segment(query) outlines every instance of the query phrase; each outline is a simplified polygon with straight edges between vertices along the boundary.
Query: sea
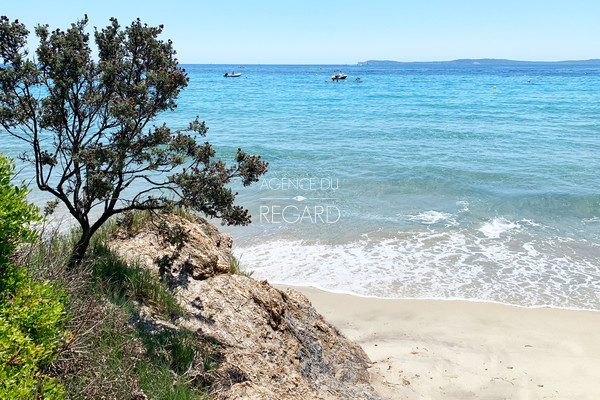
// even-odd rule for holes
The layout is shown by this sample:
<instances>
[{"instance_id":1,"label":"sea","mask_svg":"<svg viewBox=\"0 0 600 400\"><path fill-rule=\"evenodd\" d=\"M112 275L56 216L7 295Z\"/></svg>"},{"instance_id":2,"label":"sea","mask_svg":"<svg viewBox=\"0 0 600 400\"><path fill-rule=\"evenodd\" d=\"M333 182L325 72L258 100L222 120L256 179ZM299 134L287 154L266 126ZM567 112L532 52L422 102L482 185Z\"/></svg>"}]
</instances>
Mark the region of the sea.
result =
<instances>
[{"instance_id":1,"label":"sea","mask_svg":"<svg viewBox=\"0 0 600 400\"><path fill-rule=\"evenodd\" d=\"M386 65L183 65L191 78L174 111L160 115L155 123L165 122L173 128L184 128L197 114L210 128L206 139L214 145L220 158L231 162L238 147L269 162L269 171L261 180L247 187L235 182L238 202L249 209L253 222L245 227L221 227L234 237L234 253L254 278L280 284L313 286L327 291L382 298L421 299L455 299L501 303L525 307L551 307L600 311L600 65L568 63L492 64L412 64ZM22 143L1 134L2 152L13 157L28 149ZM32 199L41 205L50 197L34 189ZM348 78L337 82L330 81L335 70L342 70ZM24 166L19 176L30 181L33 172ZM241 72L241 77L224 78L224 72Z\"/></svg>"}]
</instances>

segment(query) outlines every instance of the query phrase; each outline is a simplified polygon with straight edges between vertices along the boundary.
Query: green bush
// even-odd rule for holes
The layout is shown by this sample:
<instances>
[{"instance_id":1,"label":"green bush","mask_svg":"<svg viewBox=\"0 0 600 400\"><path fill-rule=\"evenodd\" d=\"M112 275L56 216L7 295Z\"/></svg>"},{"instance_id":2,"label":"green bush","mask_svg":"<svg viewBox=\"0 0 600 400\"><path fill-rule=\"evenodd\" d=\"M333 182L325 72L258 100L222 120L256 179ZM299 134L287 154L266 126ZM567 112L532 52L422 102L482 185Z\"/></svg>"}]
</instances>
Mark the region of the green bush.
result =
<instances>
[{"instance_id":1,"label":"green bush","mask_svg":"<svg viewBox=\"0 0 600 400\"><path fill-rule=\"evenodd\" d=\"M32 280L26 269L17 267L9 262L9 258L21 241L29 241L35 238L35 233L30 224L40 219L37 208L27 202L26 196L28 191L24 184L17 186L11 183L14 165L0 155L0 399L6 400L19 399L37 399L52 400L65 398L64 390L56 380L43 374L42 369L51 362L55 355L55 351L64 338L61 322L64 317L64 293L49 283Z\"/></svg>"},{"instance_id":2,"label":"green bush","mask_svg":"<svg viewBox=\"0 0 600 400\"><path fill-rule=\"evenodd\" d=\"M30 223L41 220L37 207L28 203L26 197L29 192L27 187L23 182L19 185L14 185L11 181L13 177L14 166L13 162L0 155L0 266L4 266L8 261L7 257L12 254L18 244L24 241L29 241L35 237L35 232L30 228Z\"/></svg>"},{"instance_id":3,"label":"green bush","mask_svg":"<svg viewBox=\"0 0 600 400\"><path fill-rule=\"evenodd\" d=\"M51 284L32 281L24 269L9 265L4 267L11 271L4 276L10 276L10 288L0 296L0 398L4 400L15 399L63 399L65 395L61 385L57 385L56 379L45 376L41 371L42 368L51 362L54 357L56 348L60 345L64 337L61 324L64 316L64 295Z\"/></svg>"}]
</instances>

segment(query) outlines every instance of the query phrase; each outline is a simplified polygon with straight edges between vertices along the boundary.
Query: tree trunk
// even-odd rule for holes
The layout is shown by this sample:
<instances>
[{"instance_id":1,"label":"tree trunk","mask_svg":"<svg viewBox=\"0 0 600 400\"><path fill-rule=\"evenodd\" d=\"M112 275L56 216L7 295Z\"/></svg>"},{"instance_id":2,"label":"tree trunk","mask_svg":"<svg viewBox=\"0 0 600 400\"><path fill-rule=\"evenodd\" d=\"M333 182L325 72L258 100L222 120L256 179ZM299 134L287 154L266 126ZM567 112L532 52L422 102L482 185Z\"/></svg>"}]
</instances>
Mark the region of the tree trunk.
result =
<instances>
[{"instance_id":1,"label":"tree trunk","mask_svg":"<svg viewBox=\"0 0 600 400\"><path fill-rule=\"evenodd\" d=\"M88 229L83 231L79 240L73 249L69 260L68 267L73 268L78 267L81 263L84 257L88 247L90 243L90 240L92 235L91 231Z\"/></svg>"}]
</instances>

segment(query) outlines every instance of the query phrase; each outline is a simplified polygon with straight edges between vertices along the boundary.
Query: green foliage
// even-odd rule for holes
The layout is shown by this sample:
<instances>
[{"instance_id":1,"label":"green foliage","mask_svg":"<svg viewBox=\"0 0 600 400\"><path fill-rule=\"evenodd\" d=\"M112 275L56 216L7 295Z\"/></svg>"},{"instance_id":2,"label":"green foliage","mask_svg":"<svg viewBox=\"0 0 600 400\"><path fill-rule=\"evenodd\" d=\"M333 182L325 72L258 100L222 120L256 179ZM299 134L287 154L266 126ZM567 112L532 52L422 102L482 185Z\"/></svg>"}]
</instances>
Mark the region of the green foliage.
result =
<instances>
[{"instance_id":1,"label":"green foliage","mask_svg":"<svg viewBox=\"0 0 600 400\"><path fill-rule=\"evenodd\" d=\"M5 265L8 261L7 257L12 254L18 244L25 241L31 241L35 236L35 232L30 228L30 223L41 220L36 207L28 203L26 197L29 192L25 184L15 185L11 183L15 164L0 155L0 265Z\"/></svg>"},{"instance_id":2,"label":"green foliage","mask_svg":"<svg viewBox=\"0 0 600 400\"><path fill-rule=\"evenodd\" d=\"M26 196L28 191L25 185L16 186L11 183L14 166L0 155L0 398L4 400L19 399L63 399L65 395L63 388L56 380L44 374L41 370L55 358L55 351L65 338L65 333L63 328L65 293L52 284L31 279L26 269L17 267L9 262L9 258L20 242L32 240L36 235L29 224L40 219L37 208L27 203Z\"/></svg>"},{"instance_id":3,"label":"green foliage","mask_svg":"<svg viewBox=\"0 0 600 400\"><path fill-rule=\"evenodd\" d=\"M23 158L35 165L37 186L40 190L49 192L65 205L81 227L81 236L74 249L72 265L80 264L93 234L112 216L131 210L157 210L179 206L220 218L224 224L247 224L251 221L247 210L234 204L236 194L228 186L232 179L240 179L244 186L257 181L266 171L267 163L238 149L231 166L215 158L215 152L209 143L201 141L209 129L197 117L184 129L173 131L165 125L149 126L161 112L174 110L179 93L187 86L188 78L185 70L179 67L171 41L161 41L162 26L150 27L137 20L123 29L114 17L106 28L94 30L94 38L97 49L97 61L92 55L86 17L66 30L50 31L47 25L40 25L34 30L38 37L37 60L30 59L25 48L28 31L23 24L0 17L0 56L5 62L0 67L0 126L7 132L31 145L32 153ZM139 187L142 182L145 189L124 196L128 189ZM91 209L99 211L97 219L90 219ZM41 135L50 135L52 140L40 141ZM44 93L38 97L30 93Z\"/></svg>"},{"instance_id":4,"label":"green foliage","mask_svg":"<svg viewBox=\"0 0 600 400\"><path fill-rule=\"evenodd\" d=\"M43 374L40 370L53 359L57 348L65 338L61 322L64 318L64 293L51 284L38 282L31 280L24 269L8 266L9 272L3 276L10 276L7 291L0 296L0 399L63 399L65 395L63 388L56 380Z\"/></svg>"}]
</instances>

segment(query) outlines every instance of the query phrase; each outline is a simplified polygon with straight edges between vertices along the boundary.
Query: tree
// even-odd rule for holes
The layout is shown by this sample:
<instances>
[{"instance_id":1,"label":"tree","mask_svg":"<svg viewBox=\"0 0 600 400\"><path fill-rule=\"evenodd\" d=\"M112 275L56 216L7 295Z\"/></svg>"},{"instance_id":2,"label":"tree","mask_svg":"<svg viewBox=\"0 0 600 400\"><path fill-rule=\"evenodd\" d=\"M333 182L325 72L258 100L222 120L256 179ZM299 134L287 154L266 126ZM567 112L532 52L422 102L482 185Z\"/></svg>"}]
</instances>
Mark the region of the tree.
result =
<instances>
[{"instance_id":1,"label":"tree","mask_svg":"<svg viewBox=\"0 0 600 400\"><path fill-rule=\"evenodd\" d=\"M246 224L250 222L248 211L234 202L236 194L228 186L232 179L239 178L246 187L266 172L267 163L238 149L233 166L215 159L215 151L208 142L200 143L199 137L204 137L208 129L197 117L187 128L173 131L165 125L153 125L154 120L161 112L176 109L176 99L189 80L184 69L179 67L171 41L159 40L163 27L149 27L138 19L123 29L114 17L106 28L93 30L98 58L93 57L86 28L87 16L64 31L57 29L51 32L47 25L37 25L35 32L39 39L36 60L31 60L25 47L29 32L23 24L3 16L0 20L0 55L5 63L0 68L0 126L8 133L28 143L32 151L22 157L35 167L37 188L52 194L63 203L81 227L81 236L73 250L70 265L79 265L93 235L111 216L131 210L157 210L179 206L222 219L223 224ZM131 192L142 182L144 189Z\"/></svg>"}]
</instances>

